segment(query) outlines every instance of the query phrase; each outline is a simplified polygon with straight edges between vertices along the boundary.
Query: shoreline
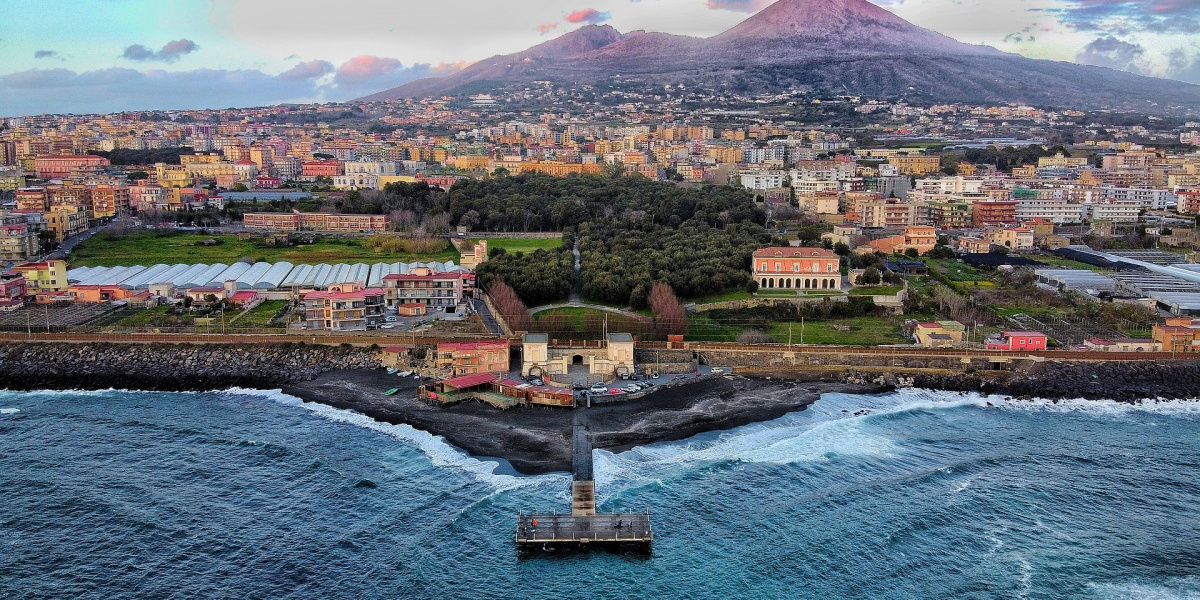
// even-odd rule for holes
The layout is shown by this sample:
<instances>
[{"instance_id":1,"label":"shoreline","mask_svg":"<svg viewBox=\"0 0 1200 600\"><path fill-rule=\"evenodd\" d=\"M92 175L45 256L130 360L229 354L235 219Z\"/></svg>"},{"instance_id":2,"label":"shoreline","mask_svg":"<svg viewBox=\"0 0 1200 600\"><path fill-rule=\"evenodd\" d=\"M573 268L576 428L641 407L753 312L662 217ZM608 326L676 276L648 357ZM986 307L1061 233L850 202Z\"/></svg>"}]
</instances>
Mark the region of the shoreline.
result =
<instances>
[{"instance_id":1,"label":"shoreline","mask_svg":"<svg viewBox=\"0 0 1200 600\"><path fill-rule=\"evenodd\" d=\"M550 407L516 407L502 411L480 402L468 401L446 406L430 406L411 396L417 385L416 380L402 380L381 372L331 371L309 381L283 386L282 392L302 400L358 412L383 423L404 424L444 437L449 443L475 457L503 458L521 475L570 471L572 410ZM891 391L891 386L854 384L831 381L766 381L733 377L716 379L658 391L636 400L595 406L587 410L594 448L617 452L652 443L684 439L703 433L730 429L752 423L771 420L806 407L828 392L867 394ZM391 387L401 387L401 392L388 398L380 392Z\"/></svg>"}]
</instances>

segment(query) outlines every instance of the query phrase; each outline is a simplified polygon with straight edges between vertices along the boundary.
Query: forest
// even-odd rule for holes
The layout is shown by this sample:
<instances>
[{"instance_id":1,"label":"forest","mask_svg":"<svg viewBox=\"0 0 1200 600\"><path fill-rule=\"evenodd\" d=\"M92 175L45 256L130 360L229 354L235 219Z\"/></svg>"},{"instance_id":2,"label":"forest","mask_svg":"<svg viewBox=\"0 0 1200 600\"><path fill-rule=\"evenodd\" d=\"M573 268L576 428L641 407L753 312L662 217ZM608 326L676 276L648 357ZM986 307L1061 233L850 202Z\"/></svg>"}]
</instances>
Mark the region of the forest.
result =
<instances>
[{"instance_id":1,"label":"forest","mask_svg":"<svg viewBox=\"0 0 1200 600\"><path fill-rule=\"evenodd\" d=\"M462 181L449 191L452 222L479 231L577 230L582 258L582 294L587 300L645 308L654 282L664 281L681 297L696 297L750 286L749 259L754 249L772 242L764 226L765 216L749 193L725 186L684 187L635 177L552 177L541 175L521 175L484 180ZM571 255L567 246L555 253L497 256L480 268L481 286L496 277L502 278L531 306L566 298L570 288Z\"/></svg>"}]
</instances>

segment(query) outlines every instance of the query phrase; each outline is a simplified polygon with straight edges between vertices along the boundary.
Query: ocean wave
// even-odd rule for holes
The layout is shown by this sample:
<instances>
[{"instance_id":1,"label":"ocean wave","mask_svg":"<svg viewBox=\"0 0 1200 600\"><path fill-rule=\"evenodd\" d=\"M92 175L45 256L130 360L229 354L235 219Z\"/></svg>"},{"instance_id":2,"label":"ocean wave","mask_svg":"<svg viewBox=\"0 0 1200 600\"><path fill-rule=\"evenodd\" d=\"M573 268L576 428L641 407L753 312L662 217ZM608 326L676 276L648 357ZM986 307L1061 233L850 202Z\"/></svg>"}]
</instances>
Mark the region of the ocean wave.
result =
<instances>
[{"instance_id":1,"label":"ocean wave","mask_svg":"<svg viewBox=\"0 0 1200 600\"><path fill-rule=\"evenodd\" d=\"M279 390L261 390L234 387L223 391L227 393L263 397L284 405L300 407L328 420L353 425L381 433L409 444L422 452L435 467L449 467L463 472L499 491L536 486L554 482L565 485L566 475L517 476L495 473L500 463L478 460L447 442L444 438L405 424L395 425L378 421L366 415L354 411L336 408L317 403L306 403L297 397L286 394Z\"/></svg>"},{"instance_id":2,"label":"ocean wave","mask_svg":"<svg viewBox=\"0 0 1200 600\"><path fill-rule=\"evenodd\" d=\"M1160 583L1156 582L1094 583L1088 586L1095 592L1094 597L1102 599L1121 600L1200 600L1200 577L1183 577Z\"/></svg>"},{"instance_id":3,"label":"ocean wave","mask_svg":"<svg viewBox=\"0 0 1200 600\"><path fill-rule=\"evenodd\" d=\"M4 415L20 413L22 411L18 408L12 407L5 407L0 409L0 415Z\"/></svg>"},{"instance_id":4,"label":"ocean wave","mask_svg":"<svg viewBox=\"0 0 1200 600\"><path fill-rule=\"evenodd\" d=\"M594 471L599 490L613 490L610 494L600 494L603 501L653 481L689 475L697 470L723 464L754 463L785 464L834 460L845 457L864 458L897 456L904 448L877 426L880 421L904 418L915 413L967 410L999 410L1080 413L1100 418L1122 418L1139 412L1178 416L1200 415L1200 403L1180 400L1147 400L1137 404L1100 400L1074 399L1070 400L1018 399L1005 396L916 389L902 389L883 395L827 394L804 411L789 414L772 421L747 425L718 434L715 439L709 434L687 440L639 446L618 454L597 450L594 454ZM953 491L962 492L971 484L969 478Z\"/></svg>"}]
</instances>

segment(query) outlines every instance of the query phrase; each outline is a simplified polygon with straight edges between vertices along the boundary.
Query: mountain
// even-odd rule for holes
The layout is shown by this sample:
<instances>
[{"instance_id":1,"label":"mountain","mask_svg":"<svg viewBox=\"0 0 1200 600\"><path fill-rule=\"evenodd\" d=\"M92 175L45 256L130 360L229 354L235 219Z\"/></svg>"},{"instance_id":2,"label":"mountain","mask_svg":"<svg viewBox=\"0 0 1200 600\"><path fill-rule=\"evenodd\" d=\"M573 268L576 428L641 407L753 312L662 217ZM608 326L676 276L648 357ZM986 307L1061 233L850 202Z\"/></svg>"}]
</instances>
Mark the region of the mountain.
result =
<instances>
[{"instance_id":1,"label":"mountain","mask_svg":"<svg viewBox=\"0 0 1200 600\"><path fill-rule=\"evenodd\" d=\"M709 39L640 31L622 35L609 26L589 25L517 54L488 58L449 76L419 80L363 98L367 101L481 92L537 80L583 83L617 80L652 85L679 83L741 93L778 92L796 90L941 102L1014 102L1048 106L1133 108L1157 112L1168 106L1200 107L1200 86L1097 67L1026 58L987 47L967 44L912 24L866 0L780 0L730 29Z\"/></svg>"}]
</instances>

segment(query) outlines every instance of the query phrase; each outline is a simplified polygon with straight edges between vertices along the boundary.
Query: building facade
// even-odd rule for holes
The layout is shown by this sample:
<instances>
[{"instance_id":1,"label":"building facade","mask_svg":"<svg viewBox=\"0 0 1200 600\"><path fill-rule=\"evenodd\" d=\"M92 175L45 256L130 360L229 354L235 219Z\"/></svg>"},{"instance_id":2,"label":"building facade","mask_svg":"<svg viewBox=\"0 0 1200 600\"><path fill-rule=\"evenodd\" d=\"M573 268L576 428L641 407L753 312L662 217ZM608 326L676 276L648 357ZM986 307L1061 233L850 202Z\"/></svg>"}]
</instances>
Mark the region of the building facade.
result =
<instances>
[{"instance_id":1,"label":"building facade","mask_svg":"<svg viewBox=\"0 0 1200 600\"><path fill-rule=\"evenodd\" d=\"M353 331L375 329L384 319L385 291L380 288L364 288L359 284L349 283L331 285L328 290L310 292L303 297L306 324L309 329L336 331Z\"/></svg>"},{"instance_id":2,"label":"building facade","mask_svg":"<svg viewBox=\"0 0 1200 600\"><path fill-rule=\"evenodd\" d=\"M792 247L770 247L757 250L753 253L753 276L761 289L824 290L841 290L840 259L834 252L820 248Z\"/></svg>"}]
</instances>

